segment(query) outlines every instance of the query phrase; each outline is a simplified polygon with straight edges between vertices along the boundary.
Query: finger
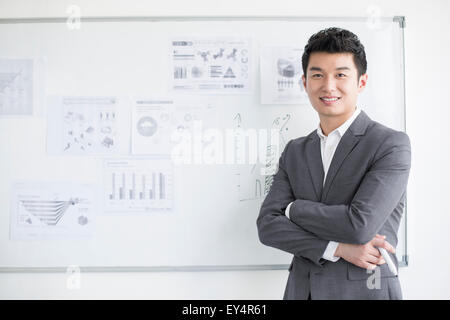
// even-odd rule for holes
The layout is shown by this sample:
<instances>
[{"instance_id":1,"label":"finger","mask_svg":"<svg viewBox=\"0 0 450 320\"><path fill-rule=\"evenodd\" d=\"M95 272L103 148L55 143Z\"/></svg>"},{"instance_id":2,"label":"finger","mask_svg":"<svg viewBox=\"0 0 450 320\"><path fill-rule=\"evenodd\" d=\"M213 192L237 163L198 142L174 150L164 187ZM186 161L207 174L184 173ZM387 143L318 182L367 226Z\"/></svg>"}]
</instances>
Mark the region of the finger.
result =
<instances>
[{"instance_id":1,"label":"finger","mask_svg":"<svg viewBox=\"0 0 450 320\"><path fill-rule=\"evenodd\" d=\"M372 245L367 247L366 252L371 255L379 257L381 256L381 254L377 247L376 247Z\"/></svg>"},{"instance_id":2,"label":"finger","mask_svg":"<svg viewBox=\"0 0 450 320\"><path fill-rule=\"evenodd\" d=\"M385 240L385 236L382 236L377 234L375 238L371 241L371 243L373 246L385 248L388 251L392 253L395 253L395 249L389 242Z\"/></svg>"},{"instance_id":3,"label":"finger","mask_svg":"<svg viewBox=\"0 0 450 320\"><path fill-rule=\"evenodd\" d=\"M376 256L380 256L381 254L379 250L377 245L379 245L383 242L372 241L371 242L364 246L364 248L363 248L366 254L370 254ZM382 240L381 238L380 240Z\"/></svg>"},{"instance_id":4,"label":"finger","mask_svg":"<svg viewBox=\"0 0 450 320\"><path fill-rule=\"evenodd\" d=\"M373 264L381 265L385 263L386 263L386 262L384 258L381 254L380 254L376 256L372 256L371 255L369 263L370 261Z\"/></svg>"},{"instance_id":5,"label":"finger","mask_svg":"<svg viewBox=\"0 0 450 320\"><path fill-rule=\"evenodd\" d=\"M384 242L382 247L386 249L388 251L392 253L395 253L395 249L389 242L385 241Z\"/></svg>"},{"instance_id":6,"label":"finger","mask_svg":"<svg viewBox=\"0 0 450 320\"><path fill-rule=\"evenodd\" d=\"M371 242L372 246L377 247L384 248L388 251L392 253L395 253L395 248L387 241L383 239L377 238L376 238L372 241Z\"/></svg>"},{"instance_id":7,"label":"finger","mask_svg":"<svg viewBox=\"0 0 450 320\"><path fill-rule=\"evenodd\" d=\"M377 237L373 239L370 243L372 246L377 247L384 247L385 242L388 242L384 239L379 237Z\"/></svg>"},{"instance_id":8,"label":"finger","mask_svg":"<svg viewBox=\"0 0 450 320\"><path fill-rule=\"evenodd\" d=\"M380 262L378 261L384 257L380 256L369 255L365 258L366 262L373 264L378 264L376 263Z\"/></svg>"},{"instance_id":9,"label":"finger","mask_svg":"<svg viewBox=\"0 0 450 320\"><path fill-rule=\"evenodd\" d=\"M372 263L365 262L362 267L365 269L370 270L374 270L377 266L376 264L372 264Z\"/></svg>"}]
</instances>

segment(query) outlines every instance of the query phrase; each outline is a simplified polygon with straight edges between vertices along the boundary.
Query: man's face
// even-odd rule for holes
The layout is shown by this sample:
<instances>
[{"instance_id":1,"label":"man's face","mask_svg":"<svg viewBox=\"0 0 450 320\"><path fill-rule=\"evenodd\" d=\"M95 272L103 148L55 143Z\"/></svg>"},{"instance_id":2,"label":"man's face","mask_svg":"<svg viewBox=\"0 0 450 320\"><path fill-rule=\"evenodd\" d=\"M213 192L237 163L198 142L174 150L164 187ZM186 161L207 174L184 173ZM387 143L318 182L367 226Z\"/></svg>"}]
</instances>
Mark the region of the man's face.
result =
<instances>
[{"instance_id":1,"label":"man's face","mask_svg":"<svg viewBox=\"0 0 450 320\"><path fill-rule=\"evenodd\" d=\"M358 94L365 88L367 81L367 74L362 75L358 80L356 64L355 66L352 53L337 53L315 52L310 55L309 62L307 69L307 77L303 76L302 78L305 89L308 94L311 104L318 113L321 118L325 117L330 118L332 117L345 119L351 115L355 108Z\"/></svg>"}]
</instances>

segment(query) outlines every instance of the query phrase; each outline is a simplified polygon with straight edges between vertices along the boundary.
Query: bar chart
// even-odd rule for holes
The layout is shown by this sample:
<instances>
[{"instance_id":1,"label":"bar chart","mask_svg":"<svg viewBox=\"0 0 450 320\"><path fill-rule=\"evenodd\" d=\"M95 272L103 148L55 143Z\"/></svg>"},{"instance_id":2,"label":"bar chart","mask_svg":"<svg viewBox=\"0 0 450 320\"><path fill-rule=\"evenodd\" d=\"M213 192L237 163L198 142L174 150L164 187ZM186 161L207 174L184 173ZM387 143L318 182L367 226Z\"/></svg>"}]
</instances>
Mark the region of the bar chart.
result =
<instances>
[{"instance_id":1,"label":"bar chart","mask_svg":"<svg viewBox=\"0 0 450 320\"><path fill-rule=\"evenodd\" d=\"M106 211L150 211L156 209L172 209L173 181L173 170L170 160L160 159L144 159L134 160L128 159L126 160L106 160L104 170L105 195L106 205Z\"/></svg>"}]
</instances>

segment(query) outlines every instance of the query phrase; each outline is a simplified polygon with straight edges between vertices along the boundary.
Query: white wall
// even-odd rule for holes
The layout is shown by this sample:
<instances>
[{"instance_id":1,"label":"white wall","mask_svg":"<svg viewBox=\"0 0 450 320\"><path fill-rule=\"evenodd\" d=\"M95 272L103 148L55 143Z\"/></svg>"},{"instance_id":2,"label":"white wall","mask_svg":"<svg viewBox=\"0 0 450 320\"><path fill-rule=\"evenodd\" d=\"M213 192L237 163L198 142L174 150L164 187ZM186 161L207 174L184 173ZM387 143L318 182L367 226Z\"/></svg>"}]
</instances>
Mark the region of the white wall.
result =
<instances>
[{"instance_id":1,"label":"white wall","mask_svg":"<svg viewBox=\"0 0 450 320\"><path fill-rule=\"evenodd\" d=\"M75 4L82 8L82 16L165 15L287 15L310 16L366 16L369 6L378 6L383 16L406 15L405 41L406 51L406 78L407 130L412 142L412 167L408 191L408 241L411 266L399 270L405 299L450 299L450 250L444 249L448 242L448 232L450 225L450 206L448 202L450 189L449 144L445 133L450 117L450 99L446 97L450 86L449 74L450 68L450 21L448 17L450 10L450 2L445 0L426 1L354 0L341 1L325 0L319 2L292 0L253 0L249 1L235 0L166 0L159 3L141 0L114 1L108 0L95 1L55 0L0 0L0 18L65 16L68 5ZM68 290L66 284L67 274L43 273L39 274L17 273L0 273L0 299L92 298L149 299L281 299L288 275L287 271L231 271L227 272L84 273L81 277L81 287L77 290Z\"/></svg>"}]
</instances>

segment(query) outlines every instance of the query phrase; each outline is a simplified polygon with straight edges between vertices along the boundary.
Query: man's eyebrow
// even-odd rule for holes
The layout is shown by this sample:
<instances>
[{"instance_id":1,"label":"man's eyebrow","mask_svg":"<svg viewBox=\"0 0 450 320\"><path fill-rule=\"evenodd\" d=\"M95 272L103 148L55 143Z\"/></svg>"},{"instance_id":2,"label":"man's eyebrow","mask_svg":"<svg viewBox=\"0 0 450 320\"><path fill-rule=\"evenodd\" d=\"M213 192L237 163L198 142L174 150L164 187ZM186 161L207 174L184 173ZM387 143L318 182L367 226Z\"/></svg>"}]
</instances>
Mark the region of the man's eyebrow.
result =
<instances>
[{"instance_id":1,"label":"man's eyebrow","mask_svg":"<svg viewBox=\"0 0 450 320\"><path fill-rule=\"evenodd\" d=\"M311 67L310 66L309 71L324 71L319 67ZM348 67L344 66L343 67L339 67L334 70L352 70Z\"/></svg>"}]
</instances>

